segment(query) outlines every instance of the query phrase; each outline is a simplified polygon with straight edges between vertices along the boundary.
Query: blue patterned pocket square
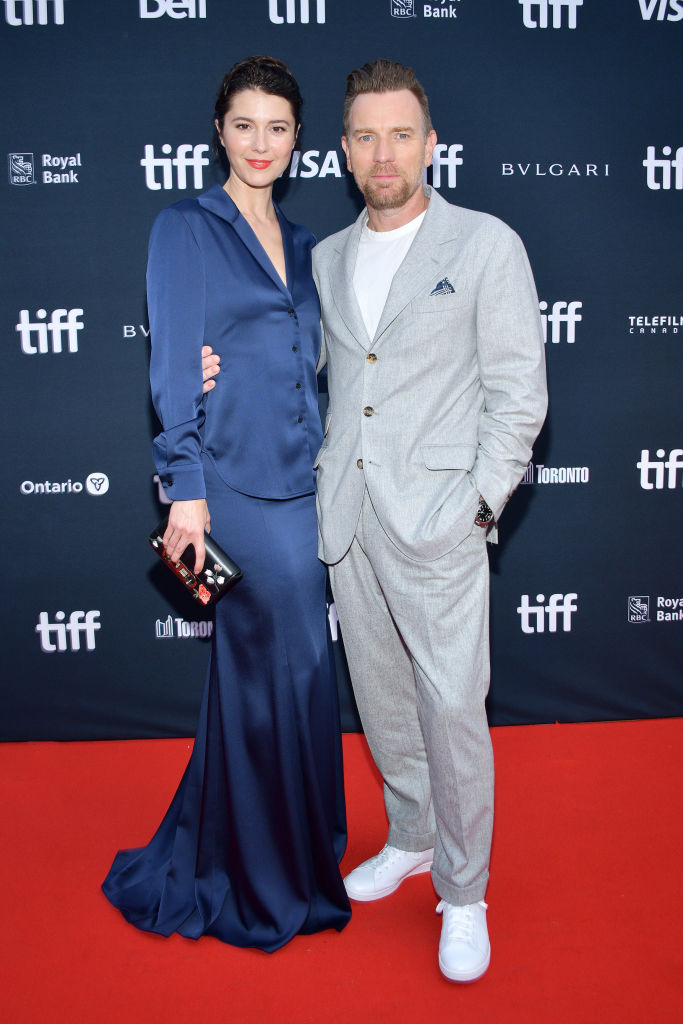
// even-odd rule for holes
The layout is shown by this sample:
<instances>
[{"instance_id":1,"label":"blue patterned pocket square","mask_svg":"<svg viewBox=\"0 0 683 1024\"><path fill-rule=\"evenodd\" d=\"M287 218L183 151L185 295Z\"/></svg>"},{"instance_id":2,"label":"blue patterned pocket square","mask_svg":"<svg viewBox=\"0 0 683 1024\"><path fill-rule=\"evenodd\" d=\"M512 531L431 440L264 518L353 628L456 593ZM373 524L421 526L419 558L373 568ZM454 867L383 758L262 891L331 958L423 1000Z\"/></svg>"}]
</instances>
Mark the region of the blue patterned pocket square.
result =
<instances>
[{"instance_id":1,"label":"blue patterned pocket square","mask_svg":"<svg viewBox=\"0 0 683 1024\"><path fill-rule=\"evenodd\" d=\"M442 295L454 293L455 289L447 278L443 278L429 294L433 296L438 295Z\"/></svg>"}]
</instances>

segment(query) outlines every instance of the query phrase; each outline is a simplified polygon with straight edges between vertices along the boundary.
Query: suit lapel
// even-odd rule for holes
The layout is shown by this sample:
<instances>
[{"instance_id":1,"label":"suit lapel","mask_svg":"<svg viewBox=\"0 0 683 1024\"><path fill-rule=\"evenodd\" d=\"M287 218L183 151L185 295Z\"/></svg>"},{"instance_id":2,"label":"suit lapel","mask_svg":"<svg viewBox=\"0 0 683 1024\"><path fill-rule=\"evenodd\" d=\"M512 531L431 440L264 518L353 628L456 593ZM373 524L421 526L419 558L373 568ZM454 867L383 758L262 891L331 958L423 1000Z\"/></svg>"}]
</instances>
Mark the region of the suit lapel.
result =
<instances>
[{"instance_id":1,"label":"suit lapel","mask_svg":"<svg viewBox=\"0 0 683 1024\"><path fill-rule=\"evenodd\" d=\"M379 342L383 334L407 305L426 288L435 284L434 277L440 265L440 246L445 242L451 241L459 234L453 225L452 217L447 215L455 208L446 203L434 189L428 188L430 200L423 223L418 231L406 256L394 276L378 326L374 341L375 345Z\"/></svg>"},{"instance_id":2,"label":"suit lapel","mask_svg":"<svg viewBox=\"0 0 683 1024\"><path fill-rule=\"evenodd\" d=\"M294 263L293 243L289 226L276 204L275 209L280 224L285 255L287 280L289 287L285 286L255 234L232 200L221 186L216 185L198 198L199 204L229 223L254 259L277 287L289 297L293 283Z\"/></svg>"},{"instance_id":3,"label":"suit lapel","mask_svg":"<svg viewBox=\"0 0 683 1024\"><path fill-rule=\"evenodd\" d=\"M361 232L367 211L363 210L347 234L344 242L331 261L329 273L332 293L337 310L352 335L367 352L370 348L371 340L367 332L353 286L353 278Z\"/></svg>"}]
</instances>

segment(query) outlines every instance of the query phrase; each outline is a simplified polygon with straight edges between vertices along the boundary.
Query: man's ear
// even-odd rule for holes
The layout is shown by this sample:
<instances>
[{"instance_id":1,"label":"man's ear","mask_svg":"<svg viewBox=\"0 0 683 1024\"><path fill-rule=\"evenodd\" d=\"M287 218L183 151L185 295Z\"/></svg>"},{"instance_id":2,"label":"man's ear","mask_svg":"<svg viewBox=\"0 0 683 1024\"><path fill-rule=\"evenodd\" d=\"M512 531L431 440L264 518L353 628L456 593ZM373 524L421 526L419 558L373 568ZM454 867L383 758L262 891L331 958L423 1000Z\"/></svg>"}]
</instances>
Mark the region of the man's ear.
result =
<instances>
[{"instance_id":1,"label":"man's ear","mask_svg":"<svg viewBox=\"0 0 683 1024\"><path fill-rule=\"evenodd\" d=\"M346 156L347 166L348 171L353 172L350 155L350 151L348 143L346 136L341 136L341 142L342 148Z\"/></svg>"}]
</instances>

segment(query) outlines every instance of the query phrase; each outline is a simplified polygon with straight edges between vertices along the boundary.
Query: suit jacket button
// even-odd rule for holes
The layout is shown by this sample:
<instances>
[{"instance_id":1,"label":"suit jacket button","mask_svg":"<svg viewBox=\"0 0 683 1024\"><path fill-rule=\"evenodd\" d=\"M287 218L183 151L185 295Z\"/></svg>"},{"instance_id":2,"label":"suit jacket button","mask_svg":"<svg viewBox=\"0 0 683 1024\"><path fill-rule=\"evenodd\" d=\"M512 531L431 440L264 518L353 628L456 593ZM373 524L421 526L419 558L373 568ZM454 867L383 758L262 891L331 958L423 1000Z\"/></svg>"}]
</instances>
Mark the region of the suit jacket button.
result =
<instances>
[{"instance_id":1,"label":"suit jacket button","mask_svg":"<svg viewBox=\"0 0 683 1024\"><path fill-rule=\"evenodd\" d=\"M357 459L357 466L359 469L363 469L363 462L362 458L358 458L360 459Z\"/></svg>"},{"instance_id":2,"label":"suit jacket button","mask_svg":"<svg viewBox=\"0 0 683 1024\"><path fill-rule=\"evenodd\" d=\"M374 414L374 410L373 408L368 406L363 409L363 413L366 417L370 417Z\"/></svg>"},{"instance_id":3,"label":"suit jacket button","mask_svg":"<svg viewBox=\"0 0 683 1024\"><path fill-rule=\"evenodd\" d=\"M377 355L373 353L369 353L366 358L368 362L375 363L377 360Z\"/></svg>"},{"instance_id":4,"label":"suit jacket button","mask_svg":"<svg viewBox=\"0 0 683 1024\"><path fill-rule=\"evenodd\" d=\"M296 382L296 389L301 389L302 386L300 382Z\"/></svg>"}]
</instances>

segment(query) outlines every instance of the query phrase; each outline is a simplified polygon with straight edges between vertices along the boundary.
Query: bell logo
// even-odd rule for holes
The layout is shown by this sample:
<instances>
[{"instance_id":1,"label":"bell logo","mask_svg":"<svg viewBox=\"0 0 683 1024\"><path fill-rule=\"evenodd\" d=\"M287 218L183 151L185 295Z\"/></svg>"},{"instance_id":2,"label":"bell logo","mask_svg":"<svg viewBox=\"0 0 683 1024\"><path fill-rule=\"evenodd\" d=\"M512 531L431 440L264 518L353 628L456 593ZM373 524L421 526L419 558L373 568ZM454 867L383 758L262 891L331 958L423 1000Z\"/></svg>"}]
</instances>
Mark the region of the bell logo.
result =
<instances>
[{"instance_id":1,"label":"bell logo","mask_svg":"<svg viewBox=\"0 0 683 1024\"><path fill-rule=\"evenodd\" d=\"M54 622L50 622L47 611L40 612L38 622L34 631L39 634L41 648L44 653L62 653L68 651L76 652L81 650L81 634L85 641L85 650L92 652L95 648L95 634L101 627L99 620L100 610L84 611L80 610L71 612L67 623L63 620L67 617L63 611L56 611L54 618Z\"/></svg>"},{"instance_id":2,"label":"bell logo","mask_svg":"<svg viewBox=\"0 0 683 1024\"><path fill-rule=\"evenodd\" d=\"M583 0L518 0L523 9L523 23L526 28L534 29L538 28L545 29L549 27L549 10L552 10L552 29L558 29L563 27L563 16L565 7L567 12L566 28L577 29L577 9L583 6Z\"/></svg>"},{"instance_id":3,"label":"bell logo","mask_svg":"<svg viewBox=\"0 0 683 1024\"><path fill-rule=\"evenodd\" d=\"M171 157L173 150L171 144L164 144L161 148L164 157L155 157L154 145L148 143L145 147L145 155L139 162L145 169L146 187L151 190L170 190L175 187L180 190L188 189L187 175L188 169L192 168L193 180L193 187L198 190L203 188L203 168L210 164L207 154L210 147L206 144L182 144L177 147L175 156ZM156 169L161 169L161 183L156 178ZM173 172L176 168L176 183L174 187Z\"/></svg>"},{"instance_id":4,"label":"bell logo","mask_svg":"<svg viewBox=\"0 0 683 1024\"><path fill-rule=\"evenodd\" d=\"M66 351L73 353L78 352L78 341L77 332L83 329L84 323L79 319L85 311L81 308L69 309L60 308L53 310L46 324L47 313L46 309L38 309L35 314L36 320L30 322L28 309L20 310L19 320L14 329L19 333L22 352L28 355L54 353L61 353L63 349L63 334L66 334Z\"/></svg>"},{"instance_id":5,"label":"bell logo","mask_svg":"<svg viewBox=\"0 0 683 1024\"><path fill-rule=\"evenodd\" d=\"M64 25L64 0L3 0L5 7L5 21L12 26L30 26L34 24L45 25L49 24L49 11L52 10L54 25Z\"/></svg>"},{"instance_id":6,"label":"bell logo","mask_svg":"<svg viewBox=\"0 0 683 1024\"><path fill-rule=\"evenodd\" d=\"M558 632L558 622L561 618L563 632L571 632L571 618L573 613L577 611L577 592L566 594L551 594L546 605L544 594L536 594L537 605L530 605L529 600L529 595L521 595L521 603L517 610L521 618L521 628L524 633L528 634L545 632L547 623L547 632L552 633Z\"/></svg>"},{"instance_id":7,"label":"bell logo","mask_svg":"<svg viewBox=\"0 0 683 1024\"><path fill-rule=\"evenodd\" d=\"M279 24L287 23L292 24L297 21L296 10L298 6L299 10L299 21L303 24L308 24L310 19L310 7L315 6L317 24L325 24L325 0L298 0L297 6L297 0L269 0L269 18L272 23ZM284 15L280 13L284 8Z\"/></svg>"},{"instance_id":8,"label":"bell logo","mask_svg":"<svg viewBox=\"0 0 683 1024\"><path fill-rule=\"evenodd\" d=\"M206 0L168 0L140 0L139 10L141 19L155 19L167 15L176 20L188 18L193 19L206 19Z\"/></svg>"},{"instance_id":9,"label":"bell logo","mask_svg":"<svg viewBox=\"0 0 683 1024\"><path fill-rule=\"evenodd\" d=\"M656 150L655 146L648 146L646 158L642 162L647 172L647 186L652 190L670 190L672 186L672 169L674 173L673 180L673 188L677 190L683 190L683 146L677 148L675 157L671 159L672 147L666 145L662 149L663 157L659 158L655 156Z\"/></svg>"},{"instance_id":10,"label":"bell logo","mask_svg":"<svg viewBox=\"0 0 683 1024\"><path fill-rule=\"evenodd\" d=\"M661 448L656 451L657 460L651 460L649 448L641 450L641 457L636 466L640 471L640 487L647 490L656 489L660 490L665 488L665 469L666 471L666 488L671 489L676 489L679 470L683 470L683 449L672 449L665 462L666 450ZM654 471L654 482L651 476L651 471Z\"/></svg>"}]
</instances>

